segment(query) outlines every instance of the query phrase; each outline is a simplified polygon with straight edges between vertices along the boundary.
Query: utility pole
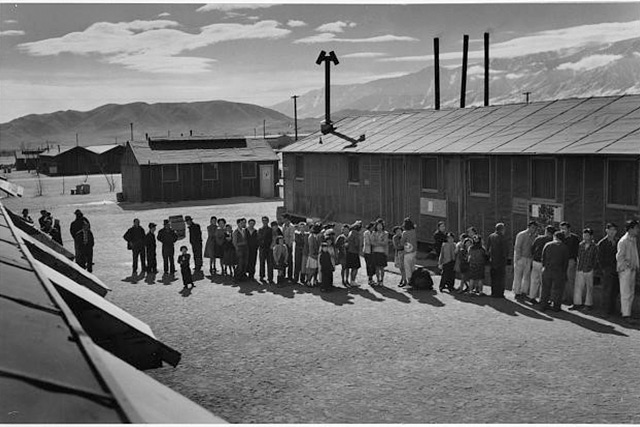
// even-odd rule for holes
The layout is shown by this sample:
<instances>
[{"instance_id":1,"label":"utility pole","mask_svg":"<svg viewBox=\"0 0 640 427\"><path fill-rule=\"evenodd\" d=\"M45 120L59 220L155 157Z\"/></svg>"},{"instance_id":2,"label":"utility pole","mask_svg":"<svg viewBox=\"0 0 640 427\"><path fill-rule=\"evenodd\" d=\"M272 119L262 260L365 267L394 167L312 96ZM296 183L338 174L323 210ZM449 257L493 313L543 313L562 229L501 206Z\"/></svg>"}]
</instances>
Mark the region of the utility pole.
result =
<instances>
[{"instance_id":1,"label":"utility pole","mask_svg":"<svg viewBox=\"0 0 640 427\"><path fill-rule=\"evenodd\" d=\"M434 84L435 104L434 106L435 110L440 110L440 81L439 58L439 38L435 37L433 41L434 59Z\"/></svg>"},{"instance_id":2,"label":"utility pole","mask_svg":"<svg viewBox=\"0 0 640 427\"><path fill-rule=\"evenodd\" d=\"M467 71L468 60L468 56L469 36L467 35L463 35L463 50L461 84L460 108L465 108L466 89Z\"/></svg>"},{"instance_id":3,"label":"utility pole","mask_svg":"<svg viewBox=\"0 0 640 427\"><path fill-rule=\"evenodd\" d=\"M529 104L530 100L530 98L531 92L529 91L525 92L523 92L523 96L524 94L526 98L526 104Z\"/></svg>"},{"instance_id":4,"label":"utility pole","mask_svg":"<svg viewBox=\"0 0 640 427\"><path fill-rule=\"evenodd\" d=\"M299 98L299 96L297 95L293 95L291 98L293 99L294 111L294 125L295 137L295 141L299 140L298 139L298 134L297 115L297 98Z\"/></svg>"},{"instance_id":5,"label":"utility pole","mask_svg":"<svg viewBox=\"0 0 640 427\"><path fill-rule=\"evenodd\" d=\"M130 123L131 140L132 143L133 141L133 123Z\"/></svg>"},{"instance_id":6,"label":"utility pole","mask_svg":"<svg viewBox=\"0 0 640 427\"><path fill-rule=\"evenodd\" d=\"M263 119L263 139L266 139L266 119Z\"/></svg>"}]
</instances>

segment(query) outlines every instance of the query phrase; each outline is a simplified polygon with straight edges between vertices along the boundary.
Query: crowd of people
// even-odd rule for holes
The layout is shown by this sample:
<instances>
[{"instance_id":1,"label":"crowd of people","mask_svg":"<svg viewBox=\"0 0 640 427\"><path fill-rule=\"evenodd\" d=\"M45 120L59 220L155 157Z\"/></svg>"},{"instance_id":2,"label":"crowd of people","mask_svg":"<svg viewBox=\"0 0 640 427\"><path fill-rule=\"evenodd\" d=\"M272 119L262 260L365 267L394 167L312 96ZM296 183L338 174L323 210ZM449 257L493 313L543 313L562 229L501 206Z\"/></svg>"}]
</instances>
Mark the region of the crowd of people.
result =
<instances>
[{"instance_id":1,"label":"crowd of people","mask_svg":"<svg viewBox=\"0 0 640 427\"><path fill-rule=\"evenodd\" d=\"M527 228L517 233L513 248L513 280L512 289L516 299L540 306L543 311L549 309L560 312L563 299L573 303L569 310L593 311L593 288L595 271L599 270L604 292L603 299L603 309L607 316L615 314L617 301L619 295L622 319L625 323L634 324L631 314L635 291L637 273L640 268L637 238L640 233L640 226L638 220L628 220L625 225L625 234L617 240L618 228L614 223L606 224L604 237L596 242L593 229L589 228L582 229L582 239L572 232L569 222L560 222L558 231L554 226L546 226L540 235L539 226L535 221L529 222ZM505 224L497 223L494 232L489 236L485 245L475 228L471 227L455 241L455 234L446 232L446 226L442 221L434 235L435 249L442 274L440 290L467 292L482 296L485 265L490 264L491 297L504 298L506 269L511 249L505 234ZM454 288L456 275L460 278L460 287Z\"/></svg>"},{"instance_id":2,"label":"crowd of people","mask_svg":"<svg viewBox=\"0 0 640 427\"><path fill-rule=\"evenodd\" d=\"M284 214L282 226L265 216L261 218L261 227L257 228L255 219L238 218L235 228L223 218L211 217L207 230L207 237L203 244L202 228L189 216L185 216L194 263L193 273L190 268L191 255L185 245L180 248L181 254L178 258L184 287L193 286L193 276L202 272L204 257L209 260L209 274L227 276L239 281L256 279L267 284L281 285L288 282L314 287L318 286L322 292L329 292L334 289L333 273L339 266L343 287L358 287L356 280L362 257L365 263L368 281L371 286L383 286L389 255L391 250L396 266L402 271L400 285L405 287L414 270L417 242L415 227L410 218L405 219L402 226L394 227L390 238L384 220L378 219L363 226L361 221L342 225L338 231L335 224L308 223L304 221L293 224L290 217ZM137 275L139 264L142 272L157 273L156 254L156 240L161 243L164 275L175 275L174 253L178 235L167 218L156 236L156 224L150 223L147 233L140 224L138 219L134 219L133 224L123 236L133 256L132 274Z\"/></svg>"}]
</instances>

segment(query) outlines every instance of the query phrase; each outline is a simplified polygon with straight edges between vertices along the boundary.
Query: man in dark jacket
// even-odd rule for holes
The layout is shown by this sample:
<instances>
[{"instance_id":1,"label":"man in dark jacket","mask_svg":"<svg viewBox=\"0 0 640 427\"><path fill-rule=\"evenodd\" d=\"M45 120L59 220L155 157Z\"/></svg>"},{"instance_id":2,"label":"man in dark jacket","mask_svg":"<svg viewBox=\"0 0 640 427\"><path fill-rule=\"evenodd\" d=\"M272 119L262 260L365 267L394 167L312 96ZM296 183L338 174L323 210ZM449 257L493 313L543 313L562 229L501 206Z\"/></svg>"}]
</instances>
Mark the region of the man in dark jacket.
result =
<instances>
[{"instance_id":1,"label":"man in dark jacket","mask_svg":"<svg viewBox=\"0 0 640 427\"><path fill-rule=\"evenodd\" d=\"M237 260L237 265L235 273L235 280L241 281L245 279L247 270L248 260L248 242L246 234L246 218L241 218L237 220L237 227L232 234L232 241L236 252Z\"/></svg>"},{"instance_id":2,"label":"man in dark jacket","mask_svg":"<svg viewBox=\"0 0 640 427\"><path fill-rule=\"evenodd\" d=\"M549 306L549 300L551 299L554 311L560 311L567 273L567 269L569 261L569 248L563 243L565 236L561 230L553 234L555 239L545 245L542 254L542 260L543 268L542 275L541 308L544 312Z\"/></svg>"},{"instance_id":3,"label":"man in dark jacket","mask_svg":"<svg viewBox=\"0 0 640 427\"><path fill-rule=\"evenodd\" d=\"M258 236L258 231L255 227L256 221L253 219L249 219L248 226L246 230L246 234L248 245L248 255L247 272L249 279L254 279L256 268L257 257L259 245Z\"/></svg>"},{"instance_id":4,"label":"man in dark jacket","mask_svg":"<svg viewBox=\"0 0 640 427\"><path fill-rule=\"evenodd\" d=\"M570 223L566 222L560 222L560 231L562 231L564 235L564 243L567 247L569 254L569 259L567 268L566 281L564 291L563 300L570 304L573 300L573 297L577 263L577 258L579 249L580 239L576 234L572 233Z\"/></svg>"},{"instance_id":5,"label":"man in dark jacket","mask_svg":"<svg viewBox=\"0 0 640 427\"><path fill-rule=\"evenodd\" d=\"M263 226L258 231L259 259L259 264L260 266L259 271L260 281L264 281L265 275L265 264L267 269L266 274L270 284L273 280L273 259L271 245L272 247L273 232L270 226L268 217L262 216L262 222Z\"/></svg>"},{"instance_id":6,"label":"man in dark jacket","mask_svg":"<svg viewBox=\"0 0 640 427\"><path fill-rule=\"evenodd\" d=\"M78 208L74 213L76 218L70 225L70 234L74 240L75 254L77 258L79 251L79 249L75 239L76 234L83 229L83 224L85 223L90 224L88 220Z\"/></svg>"},{"instance_id":7,"label":"man in dark jacket","mask_svg":"<svg viewBox=\"0 0 640 427\"><path fill-rule=\"evenodd\" d=\"M189 237L192 248L193 255L195 267L194 270L196 272L201 270L203 264L202 241L202 234L200 225L194 222L190 216L185 216L185 222L187 223L189 230Z\"/></svg>"},{"instance_id":8,"label":"man in dark jacket","mask_svg":"<svg viewBox=\"0 0 640 427\"><path fill-rule=\"evenodd\" d=\"M156 238L155 234L156 228L156 223L149 223L149 230L145 237L145 246L147 262L147 273L157 273L156 245Z\"/></svg>"},{"instance_id":9,"label":"man in dark jacket","mask_svg":"<svg viewBox=\"0 0 640 427\"><path fill-rule=\"evenodd\" d=\"M489 257L491 285L491 297L496 298L504 298L506 268L508 261L508 255L510 250L507 239L505 235L505 225L502 223L497 223L495 227L495 232L489 235L487 242L487 252Z\"/></svg>"},{"instance_id":10,"label":"man in dark jacket","mask_svg":"<svg viewBox=\"0 0 640 427\"><path fill-rule=\"evenodd\" d=\"M134 277L137 273L138 265L138 258L140 258L141 270L142 273L146 272L147 267L145 258L145 230L140 226L140 222L137 218L133 220L133 226L127 230L123 237L126 242L127 240L127 248L132 251L133 260L132 265L132 274Z\"/></svg>"},{"instance_id":11,"label":"man in dark jacket","mask_svg":"<svg viewBox=\"0 0 640 427\"><path fill-rule=\"evenodd\" d=\"M620 290L617 268L617 263L616 256L618 239L616 238L617 232L617 226L613 223L607 223L605 229L606 235L597 243L598 253L598 263L602 273L603 295L602 302L605 315L610 316L615 314L616 303Z\"/></svg>"},{"instance_id":12,"label":"man in dark jacket","mask_svg":"<svg viewBox=\"0 0 640 427\"><path fill-rule=\"evenodd\" d=\"M90 225L87 221L82 224L82 229L77 232L74 236L74 241L76 248L76 261L79 266L92 273L93 258L94 236L90 229Z\"/></svg>"},{"instance_id":13,"label":"man in dark jacket","mask_svg":"<svg viewBox=\"0 0 640 427\"><path fill-rule=\"evenodd\" d=\"M164 268L164 275L175 273L174 248L175 243L178 239L177 233L171 228L169 220L165 218L164 222L164 226L158 233L157 240L162 243L162 253Z\"/></svg>"}]
</instances>

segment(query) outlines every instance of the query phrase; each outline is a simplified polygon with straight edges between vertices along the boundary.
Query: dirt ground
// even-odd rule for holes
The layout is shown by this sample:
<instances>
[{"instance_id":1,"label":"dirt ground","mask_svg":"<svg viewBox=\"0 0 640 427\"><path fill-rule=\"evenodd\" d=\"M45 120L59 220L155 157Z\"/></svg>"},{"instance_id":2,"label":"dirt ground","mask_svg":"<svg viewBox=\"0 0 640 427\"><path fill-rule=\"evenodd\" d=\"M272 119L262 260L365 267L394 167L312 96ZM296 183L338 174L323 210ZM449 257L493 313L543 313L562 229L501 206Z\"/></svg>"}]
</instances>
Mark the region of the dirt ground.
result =
<instances>
[{"instance_id":1,"label":"dirt ground","mask_svg":"<svg viewBox=\"0 0 640 427\"><path fill-rule=\"evenodd\" d=\"M35 221L42 207L61 219L65 246L72 247L68 229L74 210L79 207L90 220L96 236L95 273L113 289L107 298L151 326L157 337L183 354L178 368L166 367L146 373L231 422L255 423L640 423L640 330L576 312L542 313L528 305L515 302L509 291L505 300L398 289L399 276L390 272L383 288L342 289L329 294L294 285L279 288L250 282L239 284L206 275L189 294L181 293L181 280L163 283L160 277L131 280L130 254L121 236L137 216L145 226L173 214L189 214L204 227L210 214L227 218L273 216L281 200L237 199L188 205L164 204L118 205L103 176L89 177L93 194L81 196L60 195L61 178L47 178L43 196L33 197L34 179L14 173L15 182L28 188L24 199L5 200L5 206L18 210L28 206ZM359 283L366 282L361 269ZM67 183L83 180L66 178Z\"/></svg>"}]
</instances>

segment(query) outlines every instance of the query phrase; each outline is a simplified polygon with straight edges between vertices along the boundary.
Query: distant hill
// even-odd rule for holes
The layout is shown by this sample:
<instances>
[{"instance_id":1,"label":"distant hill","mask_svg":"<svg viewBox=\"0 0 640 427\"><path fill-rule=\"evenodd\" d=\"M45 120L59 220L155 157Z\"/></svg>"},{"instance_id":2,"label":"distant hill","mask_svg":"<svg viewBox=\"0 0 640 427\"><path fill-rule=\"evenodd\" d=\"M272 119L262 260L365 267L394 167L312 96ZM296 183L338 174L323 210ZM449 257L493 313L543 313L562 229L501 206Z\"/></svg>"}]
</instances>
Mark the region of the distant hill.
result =
<instances>
[{"instance_id":1,"label":"distant hill","mask_svg":"<svg viewBox=\"0 0 640 427\"><path fill-rule=\"evenodd\" d=\"M638 38L602 45L593 45L577 50L554 51L534 54L513 58L496 58L490 61L490 102L495 105L500 104L524 102L523 92L531 92L531 101L551 100L555 99L640 93L640 34ZM398 77L381 79L362 84L333 85L331 98L332 120L342 110L355 112L360 111L386 111L433 108L434 102L434 72L432 64L424 64L429 66L417 72ZM459 106L461 75L461 66L451 68L440 67L441 104L442 108L454 108ZM482 63L470 62L467 81L466 106L482 105L484 93L484 69ZM301 95L297 101L299 117L322 117L324 113L324 89L320 88ZM284 101L271 107L276 111L285 112L290 110L290 101ZM339 74L341 70L337 67L334 73Z\"/></svg>"},{"instance_id":2,"label":"distant hill","mask_svg":"<svg viewBox=\"0 0 640 427\"><path fill-rule=\"evenodd\" d=\"M263 135L263 120L266 120L266 132L270 135L284 133L293 134L293 119L281 113L256 105L223 101L209 101L205 102L173 103L159 103L151 104L140 102L122 105L108 104L86 112L70 110L46 114L34 114L21 117L0 125L0 144L4 150L41 145L47 142L66 145L74 144L78 132L80 145L91 145L117 142L123 142L130 139L130 123L134 123L134 139L144 139L145 132L152 136L189 134L190 129L194 135L255 135ZM318 126L314 121L299 121L299 133L315 131Z\"/></svg>"}]
</instances>

